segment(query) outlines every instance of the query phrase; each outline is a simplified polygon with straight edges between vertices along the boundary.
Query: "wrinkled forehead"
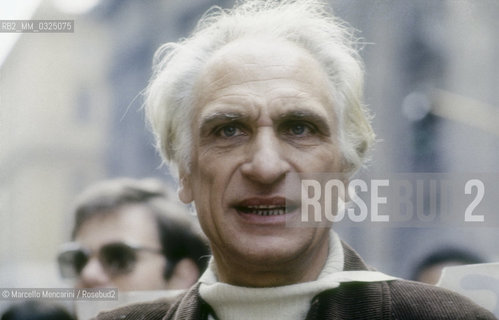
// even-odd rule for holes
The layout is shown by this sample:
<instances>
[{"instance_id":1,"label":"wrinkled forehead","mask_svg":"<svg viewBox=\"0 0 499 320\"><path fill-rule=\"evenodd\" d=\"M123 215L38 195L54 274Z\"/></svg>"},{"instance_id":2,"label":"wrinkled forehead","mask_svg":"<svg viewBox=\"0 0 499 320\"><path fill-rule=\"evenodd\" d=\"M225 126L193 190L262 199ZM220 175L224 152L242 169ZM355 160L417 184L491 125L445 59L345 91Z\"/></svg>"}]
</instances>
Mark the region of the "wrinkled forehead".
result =
<instances>
[{"instance_id":1,"label":"wrinkled forehead","mask_svg":"<svg viewBox=\"0 0 499 320\"><path fill-rule=\"evenodd\" d=\"M237 92L246 93L257 93L266 98L297 98L298 91L301 98L308 99L314 98L321 101L323 105L330 107L326 116L333 118L333 104L330 84L326 74L318 61L306 50L291 42L283 40L246 38L234 41L219 49L207 62L199 78L195 88L195 104L198 111L210 101L235 92L234 88L237 87ZM299 90L287 90L288 89L298 88Z\"/></svg>"}]
</instances>

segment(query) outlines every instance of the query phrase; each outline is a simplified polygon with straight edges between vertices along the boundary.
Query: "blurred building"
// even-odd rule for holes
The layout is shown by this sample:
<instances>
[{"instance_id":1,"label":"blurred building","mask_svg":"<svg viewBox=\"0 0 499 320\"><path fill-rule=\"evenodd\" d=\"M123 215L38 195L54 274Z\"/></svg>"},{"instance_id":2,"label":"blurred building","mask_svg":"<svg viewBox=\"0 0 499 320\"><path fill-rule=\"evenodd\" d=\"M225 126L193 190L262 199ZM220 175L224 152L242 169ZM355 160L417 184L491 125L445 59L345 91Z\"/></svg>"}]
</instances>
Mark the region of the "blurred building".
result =
<instances>
[{"instance_id":1,"label":"blurred building","mask_svg":"<svg viewBox=\"0 0 499 320\"><path fill-rule=\"evenodd\" d=\"M379 140L374 151L371 172L436 172L498 174L499 152L499 78L496 61L499 56L499 46L496 40L499 36L499 3L485 0L471 1L413 1L409 0L353 1L333 1L338 13L359 30L362 37L366 42L363 52L367 68L366 91L367 103L374 113L373 125ZM432 228L389 228L383 227L355 228L340 230L343 237L349 242L371 263L380 269L405 278L412 265L435 247L451 244L497 258L497 254L492 245L497 239L495 226L474 228L470 227L456 228L435 223Z\"/></svg>"},{"instance_id":2,"label":"blurred building","mask_svg":"<svg viewBox=\"0 0 499 320\"><path fill-rule=\"evenodd\" d=\"M107 69L109 53L109 42L107 34L98 24L81 19L77 21L77 33L26 33L21 35L0 68L0 195L0 287L31 286L51 286L59 280L54 264L57 246L69 233L70 220L67 214L73 197L86 183L106 176L104 162L109 143L107 136L107 125L110 116L109 105L111 98L110 87L102 70ZM61 15L48 1L41 1L32 19L46 19Z\"/></svg>"}]
</instances>

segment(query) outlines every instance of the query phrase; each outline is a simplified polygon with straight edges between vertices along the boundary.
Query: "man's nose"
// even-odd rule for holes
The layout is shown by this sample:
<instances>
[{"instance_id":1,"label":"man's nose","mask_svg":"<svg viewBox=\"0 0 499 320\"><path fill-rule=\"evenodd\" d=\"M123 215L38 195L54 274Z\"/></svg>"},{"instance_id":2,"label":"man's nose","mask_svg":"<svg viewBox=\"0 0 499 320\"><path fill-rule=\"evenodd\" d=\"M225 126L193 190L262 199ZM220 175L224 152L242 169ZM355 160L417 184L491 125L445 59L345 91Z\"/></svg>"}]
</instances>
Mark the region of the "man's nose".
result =
<instances>
[{"instance_id":1,"label":"man's nose","mask_svg":"<svg viewBox=\"0 0 499 320\"><path fill-rule=\"evenodd\" d=\"M109 277L103 267L99 261L96 257L92 257L81 271L78 283L78 287L87 288L93 288L110 286L111 282Z\"/></svg>"},{"instance_id":2,"label":"man's nose","mask_svg":"<svg viewBox=\"0 0 499 320\"><path fill-rule=\"evenodd\" d=\"M257 135L251 145L248 154L248 158L241 168L243 175L256 182L264 184L271 184L281 180L290 169L290 165L286 158L279 140L272 127L259 128Z\"/></svg>"}]
</instances>

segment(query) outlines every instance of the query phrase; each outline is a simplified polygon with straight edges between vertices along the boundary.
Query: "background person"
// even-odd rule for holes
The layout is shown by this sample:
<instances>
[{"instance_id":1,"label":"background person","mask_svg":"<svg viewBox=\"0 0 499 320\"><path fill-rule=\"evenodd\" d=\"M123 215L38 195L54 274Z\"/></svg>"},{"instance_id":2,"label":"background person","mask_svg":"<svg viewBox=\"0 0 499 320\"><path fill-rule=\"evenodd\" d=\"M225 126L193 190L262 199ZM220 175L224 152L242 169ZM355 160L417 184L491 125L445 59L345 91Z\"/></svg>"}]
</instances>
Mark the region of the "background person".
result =
<instances>
[{"instance_id":1,"label":"background person","mask_svg":"<svg viewBox=\"0 0 499 320\"><path fill-rule=\"evenodd\" d=\"M450 247L448 248L441 248L430 253L417 264L411 276L412 280L418 281L430 284L437 284L438 280L440 279L443 268L449 266L453 266L470 264L485 263L486 261L476 254L464 249Z\"/></svg>"},{"instance_id":2,"label":"background person","mask_svg":"<svg viewBox=\"0 0 499 320\"><path fill-rule=\"evenodd\" d=\"M76 320L76 318L67 310L63 307L59 305L52 303L32 300L28 300L20 303L15 304L11 306L5 311L1 317L1 320Z\"/></svg>"},{"instance_id":3,"label":"background person","mask_svg":"<svg viewBox=\"0 0 499 320\"><path fill-rule=\"evenodd\" d=\"M91 186L82 193L76 202L75 219L71 242L64 245L58 257L59 266L63 277L76 279L76 288L114 287L125 291L136 290L185 289L194 284L205 268L210 250L184 207L175 200L175 194L159 181L152 179L139 180L127 179L117 179L102 182Z\"/></svg>"}]
</instances>

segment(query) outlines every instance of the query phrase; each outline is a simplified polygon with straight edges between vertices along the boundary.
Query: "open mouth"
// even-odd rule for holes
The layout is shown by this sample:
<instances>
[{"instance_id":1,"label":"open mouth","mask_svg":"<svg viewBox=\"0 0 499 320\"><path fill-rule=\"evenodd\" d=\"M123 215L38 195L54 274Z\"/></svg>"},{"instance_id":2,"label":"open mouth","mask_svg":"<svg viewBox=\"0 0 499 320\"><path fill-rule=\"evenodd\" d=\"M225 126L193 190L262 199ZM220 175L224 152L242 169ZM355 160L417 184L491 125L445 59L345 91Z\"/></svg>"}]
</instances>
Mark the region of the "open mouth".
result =
<instances>
[{"instance_id":1,"label":"open mouth","mask_svg":"<svg viewBox=\"0 0 499 320\"><path fill-rule=\"evenodd\" d=\"M284 215L286 212L286 208L285 206L277 205L254 205L250 206L240 206L236 207L237 210L242 213L247 214L252 214L262 216L271 216Z\"/></svg>"},{"instance_id":2,"label":"open mouth","mask_svg":"<svg viewBox=\"0 0 499 320\"><path fill-rule=\"evenodd\" d=\"M282 216L290 213L296 209L296 205L291 201L283 197L277 196L278 197L264 198L252 198L246 199L235 204L234 207L240 214L267 217L271 217Z\"/></svg>"}]
</instances>

